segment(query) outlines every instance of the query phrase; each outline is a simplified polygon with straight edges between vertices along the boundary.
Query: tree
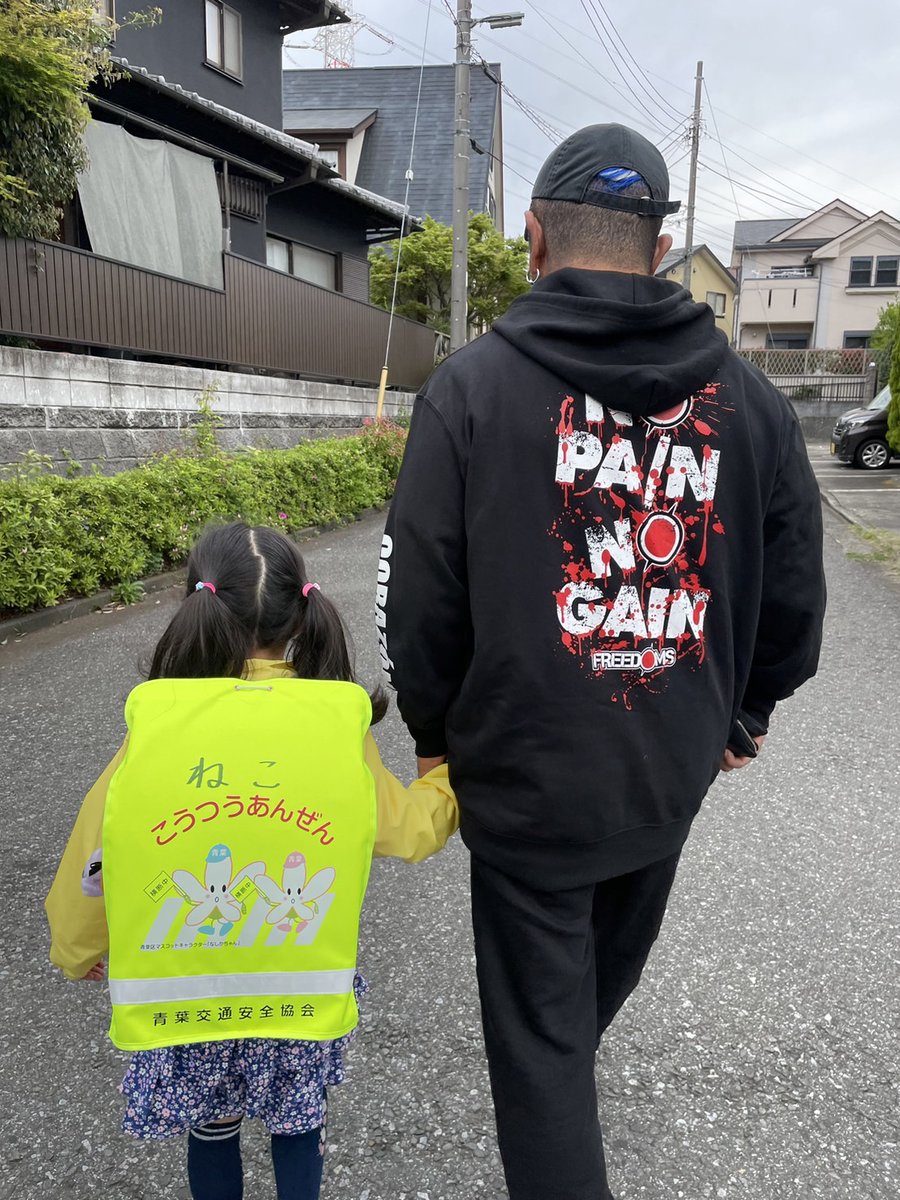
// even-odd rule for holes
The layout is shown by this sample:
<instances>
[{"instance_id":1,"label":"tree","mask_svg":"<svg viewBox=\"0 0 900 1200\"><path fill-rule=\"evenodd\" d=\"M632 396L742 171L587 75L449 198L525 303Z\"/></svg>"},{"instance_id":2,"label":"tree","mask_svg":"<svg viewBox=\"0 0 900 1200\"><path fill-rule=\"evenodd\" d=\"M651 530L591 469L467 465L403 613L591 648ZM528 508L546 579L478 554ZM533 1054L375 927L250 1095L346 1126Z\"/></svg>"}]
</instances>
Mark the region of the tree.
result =
<instances>
[{"instance_id":1,"label":"tree","mask_svg":"<svg viewBox=\"0 0 900 1200\"><path fill-rule=\"evenodd\" d=\"M470 326L485 328L505 312L511 302L528 288L525 276L528 264L528 249L523 238L505 239L486 213L470 214L469 237L468 321ZM397 314L428 325L439 332L449 334L452 257L452 229L426 216L423 230L406 237L403 242L397 291ZM370 254L370 297L373 304L389 310L393 293L398 241L373 248Z\"/></svg>"},{"instance_id":2,"label":"tree","mask_svg":"<svg viewBox=\"0 0 900 1200\"><path fill-rule=\"evenodd\" d=\"M877 325L871 336L871 348L877 351L884 351L890 360L894 347L900 333L900 302L896 301L887 305L880 310Z\"/></svg>"},{"instance_id":3,"label":"tree","mask_svg":"<svg viewBox=\"0 0 900 1200\"><path fill-rule=\"evenodd\" d=\"M108 51L117 27L100 18L95 0L4 0L0 6L0 236L55 237L63 206L76 191L78 175L86 163L82 134L89 117L85 94L94 78L111 79L117 74ZM146 24L159 18L158 8L130 17L128 24Z\"/></svg>"},{"instance_id":4,"label":"tree","mask_svg":"<svg viewBox=\"0 0 900 1200\"><path fill-rule=\"evenodd\" d=\"M891 397L888 409L888 424L887 439L894 451L900 453L900 336L894 338L892 350L889 382Z\"/></svg>"}]
</instances>

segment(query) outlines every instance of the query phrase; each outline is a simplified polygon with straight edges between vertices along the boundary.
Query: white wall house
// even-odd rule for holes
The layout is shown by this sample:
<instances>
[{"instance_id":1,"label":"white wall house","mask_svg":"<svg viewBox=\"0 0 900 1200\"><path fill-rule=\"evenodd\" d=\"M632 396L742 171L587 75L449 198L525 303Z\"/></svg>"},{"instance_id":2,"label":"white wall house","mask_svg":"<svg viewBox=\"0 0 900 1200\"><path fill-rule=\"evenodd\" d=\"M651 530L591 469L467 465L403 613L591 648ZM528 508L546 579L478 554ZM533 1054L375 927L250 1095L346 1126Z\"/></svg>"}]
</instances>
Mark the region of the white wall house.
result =
<instances>
[{"instance_id":1,"label":"white wall house","mask_svg":"<svg viewBox=\"0 0 900 1200\"><path fill-rule=\"evenodd\" d=\"M839 199L806 217L736 222L732 262L738 278L734 344L741 349L859 348L867 345L881 309L898 298L900 263L900 221L883 212L868 216Z\"/></svg>"}]
</instances>

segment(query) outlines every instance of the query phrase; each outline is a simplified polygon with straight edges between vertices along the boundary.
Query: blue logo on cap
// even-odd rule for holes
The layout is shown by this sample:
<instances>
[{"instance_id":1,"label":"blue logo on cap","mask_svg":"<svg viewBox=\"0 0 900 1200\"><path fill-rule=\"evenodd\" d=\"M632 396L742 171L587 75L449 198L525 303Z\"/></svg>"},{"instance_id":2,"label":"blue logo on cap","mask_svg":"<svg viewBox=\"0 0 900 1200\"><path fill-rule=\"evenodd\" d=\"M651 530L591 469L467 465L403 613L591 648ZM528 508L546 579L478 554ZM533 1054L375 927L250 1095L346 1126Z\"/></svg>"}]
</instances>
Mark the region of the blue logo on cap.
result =
<instances>
[{"instance_id":1,"label":"blue logo on cap","mask_svg":"<svg viewBox=\"0 0 900 1200\"><path fill-rule=\"evenodd\" d=\"M604 169L598 172L596 178L603 181L606 185L606 190L613 192L622 191L636 184L646 184L644 178L637 172L630 169L613 167Z\"/></svg>"}]
</instances>

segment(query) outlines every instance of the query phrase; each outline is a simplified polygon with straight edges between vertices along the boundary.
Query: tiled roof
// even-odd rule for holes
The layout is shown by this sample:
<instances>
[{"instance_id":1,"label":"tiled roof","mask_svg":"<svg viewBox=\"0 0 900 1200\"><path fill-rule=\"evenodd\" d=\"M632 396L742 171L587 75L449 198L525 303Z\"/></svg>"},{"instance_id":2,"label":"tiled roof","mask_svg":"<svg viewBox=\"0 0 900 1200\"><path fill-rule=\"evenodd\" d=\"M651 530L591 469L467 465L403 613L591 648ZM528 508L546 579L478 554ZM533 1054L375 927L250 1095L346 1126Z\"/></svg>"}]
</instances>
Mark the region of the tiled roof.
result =
<instances>
[{"instance_id":1,"label":"tiled roof","mask_svg":"<svg viewBox=\"0 0 900 1200\"><path fill-rule=\"evenodd\" d=\"M404 197L419 80L419 66L327 70L287 70L283 77L283 109L378 108L375 123L366 132L356 183L400 203ZM451 224L453 211L452 176L454 123L454 65L425 66L413 167L414 177L410 189L411 211L430 215L442 222ZM501 154L501 147L492 145L498 86L475 64L471 70L471 137L486 153L473 152L470 159L471 208L478 212L486 208L490 153ZM499 66L492 65L491 70L499 77Z\"/></svg>"},{"instance_id":2,"label":"tiled roof","mask_svg":"<svg viewBox=\"0 0 900 1200\"><path fill-rule=\"evenodd\" d=\"M663 258L656 273L657 277L663 277L685 262L686 252L685 247L673 247ZM732 279L731 274L714 252L705 244L701 244L694 247L694 256L704 250L708 257L714 261L725 275Z\"/></svg>"},{"instance_id":3,"label":"tiled roof","mask_svg":"<svg viewBox=\"0 0 900 1200\"><path fill-rule=\"evenodd\" d=\"M353 108L314 108L285 110L283 120L285 130L294 129L320 132L331 131L340 132L351 131L377 113L377 109L373 107Z\"/></svg>"},{"instance_id":4,"label":"tiled roof","mask_svg":"<svg viewBox=\"0 0 900 1200\"><path fill-rule=\"evenodd\" d=\"M196 107L205 109L227 123L240 128L255 137L299 159L316 164L318 171L316 183L343 193L372 209L401 222L405 214L402 204L365 188L351 185L337 175L333 168L318 155L319 146L291 136L264 124L237 111L221 105L147 70L129 63L124 59L115 59L117 63L127 69L130 77L175 95Z\"/></svg>"},{"instance_id":5,"label":"tiled roof","mask_svg":"<svg viewBox=\"0 0 900 1200\"><path fill-rule=\"evenodd\" d=\"M684 261L685 257L685 247L674 247L664 256L656 272L657 276L663 276ZM702 247L696 246L695 252Z\"/></svg>"},{"instance_id":6,"label":"tiled roof","mask_svg":"<svg viewBox=\"0 0 900 1200\"><path fill-rule=\"evenodd\" d=\"M776 219L737 221L735 224L733 245L735 250L745 247L762 245L799 222L803 218L778 218Z\"/></svg>"}]
</instances>

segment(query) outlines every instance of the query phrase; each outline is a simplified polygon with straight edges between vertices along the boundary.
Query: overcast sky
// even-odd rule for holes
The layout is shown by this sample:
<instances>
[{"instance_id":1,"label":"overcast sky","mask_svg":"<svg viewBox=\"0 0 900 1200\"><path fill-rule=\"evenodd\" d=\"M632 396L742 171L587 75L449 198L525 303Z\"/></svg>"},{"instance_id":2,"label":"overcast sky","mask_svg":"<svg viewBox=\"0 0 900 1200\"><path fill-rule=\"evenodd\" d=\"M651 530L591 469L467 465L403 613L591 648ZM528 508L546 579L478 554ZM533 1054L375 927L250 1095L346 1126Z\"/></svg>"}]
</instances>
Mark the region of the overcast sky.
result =
<instances>
[{"instance_id":1,"label":"overcast sky","mask_svg":"<svg viewBox=\"0 0 900 1200\"><path fill-rule=\"evenodd\" d=\"M493 31L477 28L475 48L487 60L501 62L504 82L544 123L565 136L580 125L613 120L632 125L665 149L672 177L672 198L686 200L688 173L686 130L698 58L704 61L703 129L695 243L705 242L728 263L735 219L801 216L839 196L868 214L883 209L900 218L900 165L896 92L900 62L900 11L888 0L761 0L738 6L723 0L681 0L680 4L601 0L506 0L490 8L475 0L473 16L521 9L527 15L522 28ZM429 0L351 0L356 16L370 25L355 36L356 66L419 64L429 16ZM517 234L537 170L556 142L504 96L507 234ZM455 30L447 5L457 0L432 0L426 62L453 62ZM322 54L311 49L285 52L285 66L322 67ZM679 246L685 241L683 216L670 231ZM614 37L613 26L634 60ZM309 41L296 33L289 42Z\"/></svg>"}]
</instances>

